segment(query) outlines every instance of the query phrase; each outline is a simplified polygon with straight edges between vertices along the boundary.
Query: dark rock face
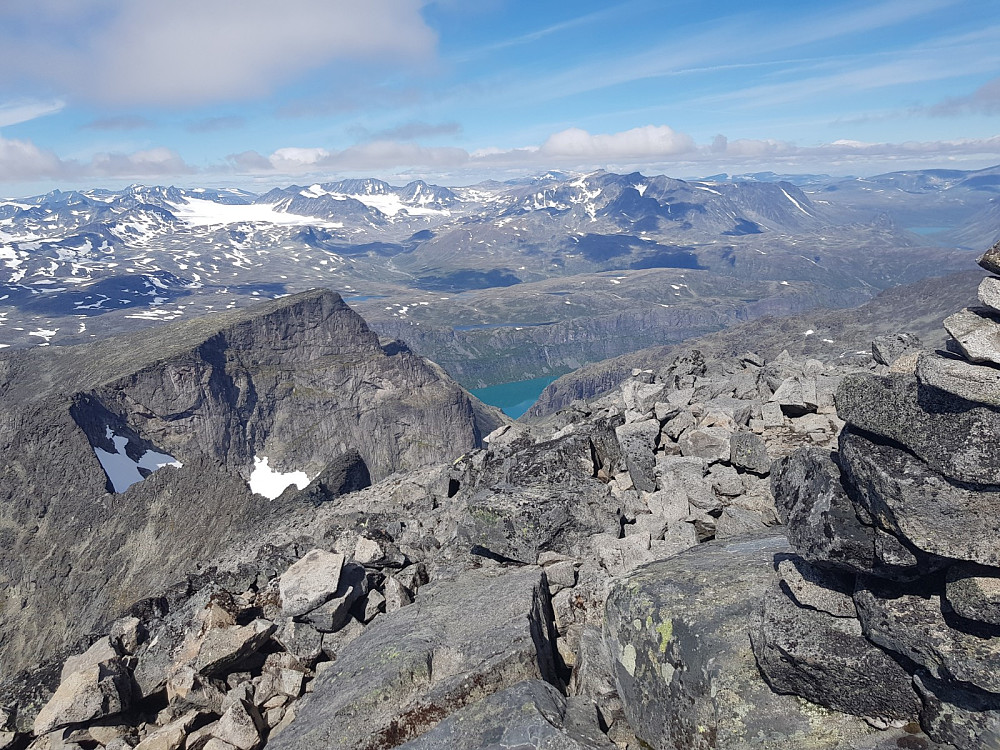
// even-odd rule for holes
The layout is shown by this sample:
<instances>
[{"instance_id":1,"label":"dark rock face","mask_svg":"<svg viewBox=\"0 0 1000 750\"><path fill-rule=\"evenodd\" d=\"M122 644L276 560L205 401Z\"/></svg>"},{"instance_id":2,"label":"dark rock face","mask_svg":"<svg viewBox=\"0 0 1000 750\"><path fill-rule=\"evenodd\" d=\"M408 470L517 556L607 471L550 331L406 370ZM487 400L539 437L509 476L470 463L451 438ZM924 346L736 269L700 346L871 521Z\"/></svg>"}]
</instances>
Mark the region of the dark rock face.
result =
<instances>
[{"instance_id":1,"label":"dark rock face","mask_svg":"<svg viewBox=\"0 0 1000 750\"><path fill-rule=\"evenodd\" d=\"M0 359L0 522L6 550L0 563L0 585L7 591L0 608L0 679L67 646L134 602L168 586L201 561L263 535L275 519L311 506L295 500L293 490L271 501L248 488L257 457L267 457L274 472L298 471L316 482L309 495L316 503L395 471L451 459L478 444L482 435L500 422L478 417L469 397L433 365L401 349L389 356L363 321L332 292L316 291L276 300L246 311L234 311L86 346L15 352ZM116 486L98 459L102 454L132 472L132 486ZM183 464L150 472L142 460L161 455Z\"/></svg>"}]
</instances>

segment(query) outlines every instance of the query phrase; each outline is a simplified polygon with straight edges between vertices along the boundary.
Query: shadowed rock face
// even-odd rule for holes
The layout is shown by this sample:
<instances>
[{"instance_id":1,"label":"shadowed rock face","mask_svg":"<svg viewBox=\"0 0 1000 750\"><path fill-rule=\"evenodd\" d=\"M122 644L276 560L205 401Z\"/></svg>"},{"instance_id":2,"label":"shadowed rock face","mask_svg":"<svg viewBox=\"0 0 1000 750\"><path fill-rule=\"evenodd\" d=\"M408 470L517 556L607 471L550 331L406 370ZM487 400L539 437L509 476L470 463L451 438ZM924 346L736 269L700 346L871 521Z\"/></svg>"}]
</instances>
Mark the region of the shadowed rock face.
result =
<instances>
[{"instance_id":1,"label":"shadowed rock face","mask_svg":"<svg viewBox=\"0 0 1000 750\"><path fill-rule=\"evenodd\" d=\"M479 445L480 437L500 423L497 415L476 404L436 366L398 346L385 350L367 324L332 292L314 291L276 300L246 311L233 311L85 346L14 352L0 362L0 680L81 638L134 602L197 569L199 562L254 535L264 534L278 518L309 511L293 489L270 501L247 486L257 464L265 458L275 473L304 473L306 481L321 478L321 491L310 488L311 503L357 487L359 477L377 480L393 473L451 459ZM108 455L133 474L131 487L106 466ZM150 457L183 464L150 472Z\"/></svg>"}]
</instances>

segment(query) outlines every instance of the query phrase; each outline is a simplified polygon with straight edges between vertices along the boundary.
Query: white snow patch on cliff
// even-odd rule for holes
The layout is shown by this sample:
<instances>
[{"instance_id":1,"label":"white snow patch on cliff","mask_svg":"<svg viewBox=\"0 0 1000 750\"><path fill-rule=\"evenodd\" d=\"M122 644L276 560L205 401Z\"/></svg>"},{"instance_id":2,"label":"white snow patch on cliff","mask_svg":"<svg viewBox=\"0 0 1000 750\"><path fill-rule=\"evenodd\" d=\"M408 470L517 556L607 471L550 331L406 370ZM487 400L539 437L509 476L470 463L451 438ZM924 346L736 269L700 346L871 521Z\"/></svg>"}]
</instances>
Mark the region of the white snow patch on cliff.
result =
<instances>
[{"instance_id":1,"label":"white snow patch on cliff","mask_svg":"<svg viewBox=\"0 0 1000 750\"><path fill-rule=\"evenodd\" d=\"M251 491L272 500L280 496L290 485L294 484L300 490L305 488L311 481L303 471L283 473L275 471L268 466L268 457L254 456L254 467L248 482Z\"/></svg>"},{"instance_id":2,"label":"white snow patch on cliff","mask_svg":"<svg viewBox=\"0 0 1000 750\"><path fill-rule=\"evenodd\" d=\"M182 464L170 455L148 450L136 462L126 454L128 438L116 435L109 426L105 435L113 441L116 451L112 453L96 447L94 449L96 455L117 494L146 478L139 470L141 468L153 472L165 466L180 468Z\"/></svg>"}]
</instances>

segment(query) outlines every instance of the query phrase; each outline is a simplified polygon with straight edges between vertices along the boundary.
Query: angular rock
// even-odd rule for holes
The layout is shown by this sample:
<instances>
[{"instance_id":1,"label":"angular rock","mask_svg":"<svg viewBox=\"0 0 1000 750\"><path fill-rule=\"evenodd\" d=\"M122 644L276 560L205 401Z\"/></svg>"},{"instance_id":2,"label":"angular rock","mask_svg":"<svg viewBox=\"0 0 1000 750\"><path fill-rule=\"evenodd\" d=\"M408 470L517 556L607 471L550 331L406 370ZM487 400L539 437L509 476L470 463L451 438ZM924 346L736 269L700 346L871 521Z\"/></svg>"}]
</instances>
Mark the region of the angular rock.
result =
<instances>
[{"instance_id":1,"label":"angular rock","mask_svg":"<svg viewBox=\"0 0 1000 750\"><path fill-rule=\"evenodd\" d=\"M575 545L597 533L617 531L619 523L612 509L606 485L595 482L586 486L518 487L481 490L467 500L467 514L460 530L461 538L473 546L482 548L498 556L533 565L541 552L547 551L570 552ZM654 457L650 451L650 463Z\"/></svg>"},{"instance_id":2,"label":"angular rock","mask_svg":"<svg viewBox=\"0 0 1000 750\"><path fill-rule=\"evenodd\" d=\"M640 414L646 414L653 411L656 403L663 400L665 387L662 383L654 383L646 384L635 380L631 380L623 384L621 390L626 410L636 412Z\"/></svg>"},{"instance_id":3,"label":"angular rock","mask_svg":"<svg viewBox=\"0 0 1000 750\"><path fill-rule=\"evenodd\" d=\"M1000 408L1000 369L989 365L976 365L957 358L951 358L924 352L917 361L916 375L921 385L933 387L945 391L965 400Z\"/></svg>"},{"instance_id":4,"label":"angular rock","mask_svg":"<svg viewBox=\"0 0 1000 750\"><path fill-rule=\"evenodd\" d=\"M344 555L314 548L282 574L279 580L279 590L284 614L291 617L302 616L334 596L338 588L340 574L345 559Z\"/></svg>"},{"instance_id":5,"label":"angular rock","mask_svg":"<svg viewBox=\"0 0 1000 750\"><path fill-rule=\"evenodd\" d=\"M200 674L209 676L227 671L245 658L261 649L277 628L276 624L263 618L258 618L246 626L231 626L209 630L201 644L193 666Z\"/></svg>"},{"instance_id":6,"label":"angular rock","mask_svg":"<svg viewBox=\"0 0 1000 750\"><path fill-rule=\"evenodd\" d=\"M421 734L458 709L529 678L557 682L554 635L550 630L552 616L545 578L540 568L505 569L500 575L473 573L452 581L435 582L424 587L415 604L381 617L337 655L336 663L313 681L314 691L296 704L296 719L268 744L275 750L310 747L363 750L394 746Z\"/></svg>"},{"instance_id":7,"label":"angular rock","mask_svg":"<svg viewBox=\"0 0 1000 750\"><path fill-rule=\"evenodd\" d=\"M761 408L762 415L763 427L768 428L781 428L784 424L784 413L778 403L769 401L763 404Z\"/></svg>"},{"instance_id":8,"label":"angular rock","mask_svg":"<svg viewBox=\"0 0 1000 750\"><path fill-rule=\"evenodd\" d=\"M927 553L1000 567L1000 546L996 541L1000 536L1000 486L976 486L946 479L907 452L888 444L872 441L848 427L840 435L841 465L859 499L871 515L891 532Z\"/></svg>"},{"instance_id":9,"label":"angular rock","mask_svg":"<svg viewBox=\"0 0 1000 750\"><path fill-rule=\"evenodd\" d=\"M964 356L970 361L976 363L989 363L1000 365L1000 321L995 318L996 312L985 308L967 308L946 318L943 326L953 338Z\"/></svg>"},{"instance_id":10,"label":"angular rock","mask_svg":"<svg viewBox=\"0 0 1000 750\"><path fill-rule=\"evenodd\" d=\"M730 455L729 460L732 465L759 474L766 474L770 471L771 463L766 444L761 437L751 432L737 432L730 437Z\"/></svg>"},{"instance_id":11,"label":"angular rock","mask_svg":"<svg viewBox=\"0 0 1000 750\"><path fill-rule=\"evenodd\" d=\"M997 569L965 564L957 564L950 567L947 572L945 598L955 613L961 617L1000 627L1000 573Z\"/></svg>"},{"instance_id":12,"label":"angular rock","mask_svg":"<svg viewBox=\"0 0 1000 750\"><path fill-rule=\"evenodd\" d=\"M914 677L914 683L920 695L924 708L921 714L921 724L929 736L938 742L949 743L960 750L1000 750L1000 696L966 690L954 684L937 680L925 672L918 672Z\"/></svg>"},{"instance_id":13,"label":"angular rock","mask_svg":"<svg viewBox=\"0 0 1000 750\"><path fill-rule=\"evenodd\" d=\"M1000 273L1000 242L998 242L986 251L977 259L977 263L986 270L992 273Z\"/></svg>"},{"instance_id":14,"label":"angular rock","mask_svg":"<svg viewBox=\"0 0 1000 750\"><path fill-rule=\"evenodd\" d=\"M116 621L112 626L109 636L113 643L125 654L135 654L147 635L141 621L136 617L125 617Z\"/></svg>"},{"instance_id":15,"label":"angular rock","mask_svg":"<svg viewBox=\"0 0 1000 750\"><path fill-rule=\"evenodd\" d=\"M770 401L778 404L784 414L793 417L801 416L808 413L816 411L818 407L815 380L808 378L801 378L795 377L785 379L773 394Z\"/></svg>"},{"instance_id":16,"label":"angular rock","mask_svg":"<svg viewBox=\"0 0 1000 750\"><path fill-rule=\"evenodd\" d=\"M882 725L902 720L916 720L920 705L909 674L884 651L867 641L857 619L833 616L815 609L801 608L776 585L767 590L751 625L750 636L758 665L772 688L778 692L799 695L815 703L868 719Z\"/></svg>"},{"instance_id":17,"label":"angular rock","mask_svg":"<svg viewBox=\"0 0 1000 750\"><path fill-rule=\"evenodd\" d=\"M720 540L736 538L744 535L761 531L769 525L759 512L734 505L727 505L716 520L715 538Z\"/></svg>"},{"instance_id":18,"label":"angular rock","mask_svg":"<svg viewBox=\"0 0 1000 750\"><path fill-rule=\"evenodd\" d=\"M605 637L612 655L615 677L628 719L638 738L653 748L695 748L733 750L754 747L785 750L836 747L837 737L850 737L857 747L874 747L875 731L859 719L843 714L825 712L817 722L816 707L807 706L795 697L775 694L760 677L751 650L747 622L773 578L773 556L790 550L784 537L765 534L728 542L708 542L675 557L646 565L626 579L613 581L606 606ZM890 730L878 738L901 737L903 733Z\"/></svg>"},{"instance_id":19,"label":"angular rock","mask_svg":"<svg viewBox=\"0 0 1000 750\"><path fill-rule=\"evenodd\" d=\"M263 744L262 733L267 731L267 726L259 712L255 706L245 701L237 701L227 710L219 720L213 732L215 737L240 750L255 750Z\"/></svg>"},{"instance_id":20,"label":"angular rock","mask_svg":"<svg viewBox=\"0 0 1000 750\"><path fill-rule=\"evenodd\" d=\"M185 746L185 739L190 728L197 719L199 715L198 711L189 711L179 718L162 727L158 728L151 732L135 746L135 750L177 750Z\"/></svg>"},{"instance_id":21,"label":"angular rock","mask_svg":"<svg viewBox=\"0 0 1000 750\"><path fill-rule=\"evenodd\" d=\"M890 366L901 357L915 351L919 351L923 346L920 340L916 335L909 333L897 333L876 337L872 342L872 355L876 362L883 365Z\"/></svg>"},{"instance_id":22,"label":"angular rock","mask_svg":"<svg viewBox=\"0 0 1000 750\"><path fill-rule=\"evenodd\" d=\"M1000 442L993 437L1000 432L1000 410L976 404L936 389L920 389L915 377L902 375L882 377L869 375L851 375L844 379L837 393L836 401L839 416L850 424L864 431L896 442L910 450L936 471L951 479L977 484L1000 484Z\"/></svg>"},{"instance_id":23,"label":"angular rock","mask_svg":"<svg viewBox=\"0 0 1000 750\"><path fill-rule=\"evenodd\" d=\"M642 491L655 491L655 479L654 472L655 462L654 453L660 431L660 424L655 418L619 426L615 430L628 471L636 488Z\"/></svg>"},{"instance_id":24,"label":"angular rock","mask_svg":"<svg viewBox=\"0 0 1000 750\"><path fill-rule=\"evenodd\" d=\"M71 669L63 674L60 684L51 698L38 713L33 722L33 732L37 735L42 735L60 727L89 721L118 713L129 708L136 697L136 689L130 673L122 660L111 648L107 638L99 640L88 652L70 661Z\"/></svg>"},{"instance_id":25,"label":"angular rock","mask_svg":"<svg viewBox=\"0 0 1000 750\"><path fill-rule=\"evenodd\" d=\"M842 571L812 564L798 556L787 556L777 560L777 570L786 591L800 607L809 608L837 617L848 618L857 618L857 613L852 596L855 585L855 577Z\"/></svg>"},{"instance_id":26,"label":"angular rock","mask_svg":"<svg viewBox=\"0 0 1000 750\"><path fill-rule=\"evenodd\" d=\"M284 622L271 637L288 652L293 654L305 663L310 664L316 661L322 653L322 634L310 625L289 619Z\"/></svg>"},{"instance_id":27,"label":"angular rock","mask_svg":"<svg viewBox=\"0 0 1000 750\"><path fill-rule=\"evenodd\" d=\"M907 588L869 577L860 577L854 598L866 637L878 645L902 655L926 669L938 679L965 682L988 692L1000 693L1000 672L995 668L1000 661L1000 639L994 627L977 625L967 620L962 630L945 620L940 595L925 592L913 593Z\"/></svg>"},{"instance_id":28,"label":"angular rock","mask_svg":"<svg viewBox=\"0 0 1000 750\"><path fill-rule=\"evenodd\" d=\"M729 459L730 451L729 443L731 431L722 427L706 427L688 430L677 440L682 456L699 458L710 461L725 461Z\"/></svg>"},{"instance_id":29,"label":"angular rock","mask_svg":"<svg viewBox=\"0 0 1000 750\"><path fill-rule=\"evenodd\" d=\"M567 699L550 684L536 680L522 682L457 711L425 734L400 746L400 750L487 750L491 748L543 748L547 750L614 750L615 746L601 731L594 714L591 723L582 725L574 721L574 713L568 709Z\"/></svg>"},{"instance_id":30,"label":"angular rock","mask_svg":"<svg viewBox=\"0 0 1000 750\"><path fill-rule=\"evenodd\" d=\"M331 598L319 606L302 616L302 619L310 624L322 633L334 632L344 625L349 617L351 608L357 600L367 594L368 588L367 574L363 566L355 562L346 562L341 571L338 587Z\"/></svg>"}]
</instances>

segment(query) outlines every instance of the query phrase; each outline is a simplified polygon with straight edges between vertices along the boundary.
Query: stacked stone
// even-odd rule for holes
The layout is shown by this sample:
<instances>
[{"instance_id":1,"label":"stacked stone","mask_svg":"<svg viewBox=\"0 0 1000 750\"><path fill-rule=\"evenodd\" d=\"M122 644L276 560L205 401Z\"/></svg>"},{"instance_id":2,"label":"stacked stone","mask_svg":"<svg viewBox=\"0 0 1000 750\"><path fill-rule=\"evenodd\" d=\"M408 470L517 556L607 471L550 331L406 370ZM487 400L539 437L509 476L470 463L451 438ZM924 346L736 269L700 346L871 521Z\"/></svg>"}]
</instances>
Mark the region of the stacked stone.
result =
<instances>
[{"instance_id":1,"label":"stacked stone","mask_svg":"<svg viewBox=\"0 0 1000 750\"><path fill-rule=\"evenodd\" d=\"M983 280L978 297L985 307L963 310L944 321L951 338L946 352L921 352L912 374L856 375L846 378L837 393L838 414L846 421L835 460L820 450L801 449L780 463L772 473L772 491L796 553L776 559L777 579L764 600L750 633L759 667L773 689L868 719L871 724L900 726L916 720L931 739L966 750L1000 747L1000 278L992 275ZM978 261L989 271L1000 274L1000 242Z\"/></svg>"}]
</instances>

